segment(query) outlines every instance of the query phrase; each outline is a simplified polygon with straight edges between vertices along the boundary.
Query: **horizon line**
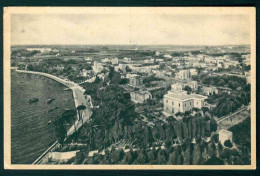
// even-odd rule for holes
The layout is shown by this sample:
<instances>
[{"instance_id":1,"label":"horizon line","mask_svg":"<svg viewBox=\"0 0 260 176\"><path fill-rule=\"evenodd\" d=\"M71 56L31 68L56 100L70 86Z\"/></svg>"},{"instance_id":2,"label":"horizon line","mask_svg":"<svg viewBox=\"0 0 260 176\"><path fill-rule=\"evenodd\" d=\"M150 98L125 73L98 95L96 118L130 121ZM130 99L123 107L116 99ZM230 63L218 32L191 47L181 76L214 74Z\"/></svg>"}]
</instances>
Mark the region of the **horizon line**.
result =
<instances>
[{"instance_id":1,"label":"horizon line","mask_svg":"<svg viewBox=\"0 0 260 176\"><path fill-rule=\"evenodd\" d=\"M210 44L190 44L192 45L186 44L11 44L11 46L36 46L41 45L45 46L58 45L77 46L76 45L80 46L78 45L88 45L93 46L98 45L109 46L113 45L116 46L114 45L121 46L127 46L125 45L130 46L235 46L248 45L252 45L250 44L216 44L218 45Z\"/></svg>"}]
</instances>

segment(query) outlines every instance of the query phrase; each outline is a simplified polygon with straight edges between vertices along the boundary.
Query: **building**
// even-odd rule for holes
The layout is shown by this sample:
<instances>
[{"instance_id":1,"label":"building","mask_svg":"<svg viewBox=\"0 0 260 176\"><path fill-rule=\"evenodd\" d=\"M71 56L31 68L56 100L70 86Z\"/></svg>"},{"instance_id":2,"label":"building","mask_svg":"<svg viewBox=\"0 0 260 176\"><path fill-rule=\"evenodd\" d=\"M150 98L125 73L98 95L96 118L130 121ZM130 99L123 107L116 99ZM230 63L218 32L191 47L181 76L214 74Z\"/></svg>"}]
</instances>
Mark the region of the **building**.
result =
<instances>
[{"instance_id":1,"label":"building","mask_svg":"<svg viewBox=\"0 0 260 176\"><path fill-rule=\"evenodd\" d=\"M172 56L168 54L165 54L163 57L170 59L172 58Z\"/></svg>"},{"instance_id":2,"label":"building","mask_svg":"<svg viewBox=\"0 0 260 176\"><path fill-rule=\"evenodd\" d=\"M132 87L133 86L137 87L143 85L143 80L140 75L134 74L130 75L132 76L127 75L129 78L129 83Z\"/></svg>"},{"instance_id":3,"label":"building","mask_svg":"<svg viewBox=\"0 0 260 176\"><path fill-rule=\"evenodd\" d=\"M157 50L155 53L156 56L159 56L160 54L159 50L158 52Z\"/></svg>"},{"instance_id":4,"label":"building","mask_svg":"<svg viewBox=\"0 0 260 176\"><path fill-rule=\"evenodd\" d=\"M90 70L82 69L80 73L80 76L84 77L88 77L88 74L93 71Z\"/></svg>"},{"instance_id":5,"label":"building","mask_svg":"<svg viewBox=\"0 0 260 176\"><path fill-rule=\"evenodd\" d=\"M190 74L191 76L195 76L198 75L197 69L190 69Z\"/></svg>"},{"instance_id":6,"label":"building","mask_svg":"<svg viewBox=\"0 0 260 176\"><path fill-rule=\"evenodd\" d=\"M122 60L126 63L132 63L132 62L131 58L128 58L126 57Z\"/></svg>"},{"instance_id":7,"label":"building","mask_svg":"<svg viewBox=\"0 0 260 176\"><path fill-rule=\"evenodd\" d=\"M115 58L111 60L111 62L113 65L117 65L118 63L118 58Z\"/></svg>"},{"instance_id":8,"label":"building","mask_svg":"<svg viewBox=\"0 0 260 176\"><path fill-rule=\"evenodd\" d=\"M222 60L218 60L217 63L217 67L219 68L223 68L224 66L224 62Z\"/></svg>"},{"instance_id":9,"label":"building","mask_svg":"<svg viewBox=\"0 0 260 176\"><path fill-rule=\"evenodd\" d=\"M247 84L251 84L251 72L249 71L250 72L245 72L246 80L247 80Z\"/></svg>"},{"instance_id":10,"label":"building","mask_svg":"<svg viewBox=\"0 0 260 176\"><path fill-rule=\"evenodd\" d=\"M104 68L101 63L99 63L95 61L93 66L92 67L93 71L96 73L97 73L101 72Z\"/></svg>"},{"instance_id":11,"label":"building","mask_svg":"<svg viewBox=\"0 0 260 176\"><path fill-rule=\"evenodd\" d=\"M233 139L233 133L230 131L223 129L222 128L219 132L219 140L223 146L225 144L223 143L227 140L230 140L232 143Z\"/></svg>"},{"instance_id":12,"label":"building","mask_svg":"<svg viewBox=\"0 0 260 176\"><path fill-rule=\"evenodd\" d=\"M156 59L156 62L164 62L164 59Z\"/></svg>"},{"instance_id":13,"label":"building","mask_svg":"<svg viewBox=\"0 0 260 176\"><path fill-rule=\"evenodd\" d=\"M175 78L178 79L187 80L185 79L190 79L191 77L190 70L181 70L177 73L176 74Z\"/></svg>"},{"instance_id":14,"label":"building","mask_svg":"<svg viewBox=\"0 0 260 176\"><path fill-rule=\"evenodd\" d=\"M212 95L218 94L218 89L215 87L209 86L211 87L203 87L203 92L204 94L209 96Z\"/></svg>"},{"instance_id":15,"label":"building","mask_svg":"<svg viewBox=\"0 0 260 176\"><path fill-rule=\"evenodd\" d=\"M115 71L119 71L120 70L125 72L126 70L126 66L128 65L124 64L120 64L117 66L115 66Z\"/></svg>"},{"instance_id":16,"label":"building","mask_svg":"<svg viewBox=\"0 0 260 176\"><path fill-rule=\"evenodd\" d=\"M149 64L153 64L154 63L154 59L147 59L143 61L145 62L143 63Z\"/></svg>"},{"instance_id":17,"label":"building","mask_svg":"<svg viewBox=\"0 0 260 176\"><path fill-rule=\"evenodd\" d=\"M192 94L188 95L186 91L182 90L182 85L177 84L173 84L175 85L172 85L172 89L165 95L163 100L164 102L164 112L169 115L173 115L177 113L177 112L181 112L183 113L192 109L193 108L197 108L201 109L204 105L204 102L206 98L207 100L207 96L204 96L196 94Z\"/></svg>"},{"instance_id":18,"label":"building","mask_svg":"<svg viewBox=\"0 0 260 176\"><path fill-rule=\"evenodd\" d=\"M150 92L148 91L134 91L136 92L131 92L130 94L131 100L135 103L143 103L145 100L153 98L152 97L152 96Z\"/></svg>"},{"instance_id":19,"label":"building","mask_svg":"<svg viewBox=\"0 0 260 176\"><path fill-rule=\"evenodd\" d=\"M109 60L111 59L105 58L101 60L101 62L106 63L112 62Z\"/></svg>"},{"instance_id":20,"label":"building","mask_svg":"<svg viewBox=\"0 0 260 176\"><path fill-rule=\"evenodd\" d=\"M177 85L182 88L182 90L187 86L188 86L193 90L191 91L195 91L199 88L198 87L197 81L187 81L183 82L180 81L178 82L171 85L172 90L174 86Z\"/></svg>"}]
</instances>

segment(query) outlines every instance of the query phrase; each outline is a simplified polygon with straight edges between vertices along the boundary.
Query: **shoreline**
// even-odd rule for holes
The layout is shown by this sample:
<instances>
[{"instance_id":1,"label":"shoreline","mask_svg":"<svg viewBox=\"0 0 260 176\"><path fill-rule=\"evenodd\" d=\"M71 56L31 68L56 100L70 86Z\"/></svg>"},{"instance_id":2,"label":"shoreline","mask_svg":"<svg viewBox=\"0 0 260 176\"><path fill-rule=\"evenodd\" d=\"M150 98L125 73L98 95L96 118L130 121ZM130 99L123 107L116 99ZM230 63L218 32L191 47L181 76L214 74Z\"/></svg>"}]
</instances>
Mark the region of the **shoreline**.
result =
<instances>
[{"instance_id":1,"label":"shoreline","mask_svg":"<svg viewBox=\"0 0 260 176\"><path fill-rule=\"evenodd\" d=\"M72 90L73 99L74 101L75 109L80 105L84 105L87 107L85 111L82 111L82 123L80 123L79 114L77 110L77 121L75 121L75 125L72 125L70 129L67 132L67 139L66 137L64 141L66 141L68 138L70 136L76 131L91 117L92 113L91 109L90 108L92 107L91 96L87 95L86 96L84 95L85 89L80 86L77 84L71 81L64 80L60 78L53 75L47 73L31 71L23 70L19 70L15 67L11 67L11 70L15 70L16 72L29 74L40 75L51 79L58 82ZM50 152L59 144L57 140L53 143L53 144L42 153L32 164L32 165L39 164L43 159ZM89 102L90 106L88 104Z\"/></svg>"}]
</instances>

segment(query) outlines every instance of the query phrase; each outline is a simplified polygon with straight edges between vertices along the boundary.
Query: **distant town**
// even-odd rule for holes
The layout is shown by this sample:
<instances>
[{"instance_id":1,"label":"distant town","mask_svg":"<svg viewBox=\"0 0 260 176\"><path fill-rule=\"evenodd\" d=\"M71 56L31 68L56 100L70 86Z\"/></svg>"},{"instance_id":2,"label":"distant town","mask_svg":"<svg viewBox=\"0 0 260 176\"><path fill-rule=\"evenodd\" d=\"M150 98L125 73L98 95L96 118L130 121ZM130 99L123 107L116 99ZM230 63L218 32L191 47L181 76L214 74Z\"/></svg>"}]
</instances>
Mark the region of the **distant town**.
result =
<instances>
[{"instance_id":1,"label":"distant town","mask_svg":"<svg viewBox=\"0 0 260 176\"><path fill-rule=\"evenodd\" d=\"M69 128L62 127L67 123L63 116L57 117L55 124L57 142L37 160L34 164L161 164L184 165L249 165L251 154L250 129L251 79L250 46L245 45L211 46L149 46L107 45L75 45L67 46L52 45L48 46L11 46L11 67L15 70L27 73L43 73L48 77L54 76L57 81L63 84L73 91L74 99L77 99L76 113L67 118L73 119L76 115L79 119L74 122L69 121Z\"/></svg>"}]
</instances>

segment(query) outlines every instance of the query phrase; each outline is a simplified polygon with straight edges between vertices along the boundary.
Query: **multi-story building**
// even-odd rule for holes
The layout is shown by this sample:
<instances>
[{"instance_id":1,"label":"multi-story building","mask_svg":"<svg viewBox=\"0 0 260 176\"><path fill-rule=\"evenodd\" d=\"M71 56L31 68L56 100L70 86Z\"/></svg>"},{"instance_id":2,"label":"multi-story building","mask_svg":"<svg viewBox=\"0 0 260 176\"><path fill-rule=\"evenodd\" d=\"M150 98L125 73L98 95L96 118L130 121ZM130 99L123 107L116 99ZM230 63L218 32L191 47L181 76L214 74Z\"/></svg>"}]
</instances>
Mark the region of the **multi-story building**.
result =
<instances>
[{"instance_id":1,"label":"multi-story building","mask_svg":"<svg viewBox=\"0 0 260 176\"><path fill-rule=\"evenodd\" d=\"M195 76L198 75L197 69L190 69L190 72L191 76Z\"/></svg>"},{"instance_id":2,"label":"multi-story building","mask_svg":"<svg viewBox=\"0 0 260 176\"><path fill-rule=\"evenodd\" d=\"M203 92L204 94L209 96L212 95L218 94L218 89L215 87L209 86L211 87L203 87Z\"/></svg>"},{"instance_id":3,"label":"multi-story building","mask_svg":"<svg viewBox=\"0 0 260 176\"><path fill-rule=\"evenodd\" d=\"M141 76L136 74L132 74L131 76L128 75L129 79L129 83L132 87L133 86L137 87L143 85L143 80Z\"/></svg>"},{"instance_id":4,"label":"multi-story building","mask_svg":"<svg viewBox=\"0 0 260 176\"><path fill-rule=\"evenodd\" d=\"M101 72L104 68L101 63L99 63L95 61L93 66L92 67L93 71L96 73L97 73Z\"/></svg>"},{"instance_id":5,"label":"multi-story building","mask_svg":"<svg viewBox=\"0 0 260 176\"><path fill-rule=\"evenodd\" d=\"M176 74L175 78L185 80L186 79L190 79L191 77L190 70L181 70L177 73Z\"/></svg>"},{"instance_id":6,"label":"multi-story building","mask_svg":"<svg viewBox=\"0 0 260 176\"><path fill-rule=\"evenodd\" d=\"M198 88L198 86L197 81L179 81L171 85L172 90L174 86L177 85L182 88L182 90L187 86L189 86L192 90L193 91L197 90Z\"/></svg>"},{"instance_id":7,"label":"multi-story building","mask_svg":"<svg viewBox=\"0 0 260 176\"><path fill-rule=\"evenodd\" d=\"M172 89L165 95L164 96L164 112L167 114L173 115L178 112L182 112L183 113L186 111L188 111L195 107L200 109L204 106L204 102L206 98L207 100L207 96L204 96L196 94L192 94L188 95L186 91L182 90L182 85L177 84L173 84L175 85L172 85Z\"/></svg>"},{"instance_id":8,"label":"multi-story building","mask_svg":"<svg viewBox=\"0 0 260 176\"><path fill-rule=\"evenodd\" d=\"M230 140L232 143L233 139L232 140L233 133L232 132L224 129L221 129L219 132L219 140L223 146L225 144L223 143L227 140Z\"/></svg>"},{"instance_id":9,"label":"multi-story building","mask_svg":"<svg viewBox=\"0 0 260 176\"><path fill-rule=\"evenodd\" d=\"M122 60L126 63L132 63L132 62L131 58L128 58L126 57Z\"/></svg>"},{"instance_id":10,"label":"multi-story building","mask_svg":"<svg viewBox=\"0 0 260 176\"><path fill-rule=\"evenodd\" d=\"M131 100L135 103L143 103L145 100L153 98L152 97L152 96L150 92L148 91L134 91L136 92L131 92L130 94Z\"/></svg>"},{"instance_id":11,"label":"multi-story building","mask_svg":"<svg viewBox=\"0 0 260 176\"><path fill-rule=\"evenodd\" d=\"M118 58L115 58L111 60L111 62L113 65L117 65L118 63Z\"/></svg>"}]
</instances>

